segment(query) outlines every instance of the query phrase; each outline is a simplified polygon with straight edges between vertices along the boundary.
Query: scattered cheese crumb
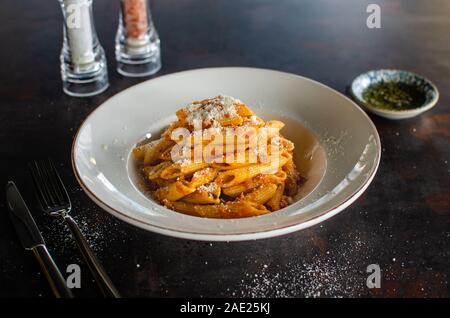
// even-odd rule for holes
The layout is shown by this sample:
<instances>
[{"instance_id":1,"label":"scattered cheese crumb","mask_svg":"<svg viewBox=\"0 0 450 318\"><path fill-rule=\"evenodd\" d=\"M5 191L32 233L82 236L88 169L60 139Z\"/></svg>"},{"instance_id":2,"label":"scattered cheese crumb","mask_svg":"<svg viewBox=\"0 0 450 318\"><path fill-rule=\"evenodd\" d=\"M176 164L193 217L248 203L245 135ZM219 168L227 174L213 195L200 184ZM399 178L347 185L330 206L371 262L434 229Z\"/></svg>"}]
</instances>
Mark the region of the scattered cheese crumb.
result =
<instances>
[{"instance_id":1,"label":"scattered cheese crumb","mask_svg":"<svg viewBox=\"0 0 450 318\"><path fill-rule=\"evenodd\" d=\"M182 159L175 161L175 163L181 165L181 166L185 166L191 164L191 160L188 158L182 158Z\"/></svg>"},{"instance_id":2,"label":"scattered cheese crumb","mask_svg":"<svg viewBox=\"0 0 450 318\"><path fill-rule=\"evenodd\" d=\"M217 184L215 182L211 182L211 183L205 185L199 186L197 190L201 192L204 192L211 193L215 191L217 187Z\"/></svg>"}]
</instances>

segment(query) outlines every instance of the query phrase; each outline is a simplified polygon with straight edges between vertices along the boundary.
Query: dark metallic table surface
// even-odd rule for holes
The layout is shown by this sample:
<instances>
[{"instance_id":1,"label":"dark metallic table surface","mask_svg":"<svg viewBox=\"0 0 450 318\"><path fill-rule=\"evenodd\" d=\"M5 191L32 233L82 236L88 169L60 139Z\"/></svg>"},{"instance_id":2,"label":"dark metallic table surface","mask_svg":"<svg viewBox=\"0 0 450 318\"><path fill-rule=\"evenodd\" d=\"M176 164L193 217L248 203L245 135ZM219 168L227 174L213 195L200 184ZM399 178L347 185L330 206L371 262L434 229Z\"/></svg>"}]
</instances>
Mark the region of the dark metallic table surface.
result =
<instances>
[{"instance_id":1,"label":"dark metallic table surface","mask_svg":"<svg viewBox=\"0 0 450 318\"><path fill-rule=\"evenodd\" d=\"M366 22L368 1L222 0L153 0L153 16L162 41L163 68L157 76L189 69L220 66L244 66L276 69L309 77L344 93L354 77L370 69L396 68L414 71L431 79L440 90L440 101L434 109L413 119L396 122L372 116L382 141L382 158L378 173L368 190L351 206L328 221L305 230L276 238L244 242L216 243L181 240L147 232L117 220L91 202L77 184L70 163L71 143L78 127L89 112L109 97L143 80L122 77L115 72L114 42L118 13L118 1L94 0L94 15L99 38L107 53L111 87L100 96L86 99L71 98L63 94L60 81L59 56L62 40L62 17L57 1L25 0L3 0L0 12L0 141L1 148L0 180L4 183L13 178L25 194L51 252L64 272L69 264L80 264L82 284L74 293L79 297L100 296L65 228L57 220L42 216L36 209L26 163L32 159L51 155L57 163L74 202L74 215L123 296L216 297L260 296L279 297L449 297L450 239L450 2L445 0L408 0L376 1L381 7L381 29L367 29ZM13 230L2 197L0 208L0 296L53 297L32 254L22 249ZM378 264L381 269L381 289L369 289L366 285L368 264Z\"/></svg>"}]
</instances>

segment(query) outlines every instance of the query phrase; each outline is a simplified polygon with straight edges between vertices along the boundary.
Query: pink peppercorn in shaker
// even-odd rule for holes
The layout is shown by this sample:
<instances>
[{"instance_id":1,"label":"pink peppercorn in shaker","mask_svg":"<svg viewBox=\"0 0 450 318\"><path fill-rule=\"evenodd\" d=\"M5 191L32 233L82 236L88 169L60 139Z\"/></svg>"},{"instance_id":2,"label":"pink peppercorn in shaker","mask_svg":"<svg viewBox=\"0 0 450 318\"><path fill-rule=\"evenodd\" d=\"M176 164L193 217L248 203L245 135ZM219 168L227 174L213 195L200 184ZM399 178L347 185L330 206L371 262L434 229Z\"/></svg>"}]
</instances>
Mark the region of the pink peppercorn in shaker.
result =
<instances>
[{"instance_id":1,"label":"pink peppercorn in shaker","mask_svg":"<svg viewBox=\"0 0 450 318\"><path fill-rule=\"evenodd\" d=\"M161 68L160 41L152 20L148 0L121 0L121 9L118 28L116 38L116 49L117 71L124 76L135 77L149 76L156 73Z\"/></svg>"}]
</instances>

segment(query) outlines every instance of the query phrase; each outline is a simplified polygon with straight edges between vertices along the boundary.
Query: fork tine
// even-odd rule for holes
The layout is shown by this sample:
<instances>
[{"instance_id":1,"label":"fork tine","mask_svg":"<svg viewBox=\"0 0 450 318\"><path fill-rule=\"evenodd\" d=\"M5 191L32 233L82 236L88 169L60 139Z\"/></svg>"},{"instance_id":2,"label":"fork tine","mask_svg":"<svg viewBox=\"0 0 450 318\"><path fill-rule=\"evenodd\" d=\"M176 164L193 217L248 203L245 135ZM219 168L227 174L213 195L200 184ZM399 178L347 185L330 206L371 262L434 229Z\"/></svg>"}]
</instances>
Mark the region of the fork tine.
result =
<instances>
[{"instance_id":1,"label":"fork tine","mask_svg":"<svg viewBox=\"0 0 450 318\"><path fill-rule=\"evenodd\" d=\"M65 205L69 202L67 202L68 196L66 192L63 190L65 190L61 180L56 169L53 164L50 158L46 161L46 165L48 168L48 174L50 178L51 182L59 201L60 201L61 205Z\"/></svg>"},{"instance_id":2,"label":"fork tine","mask_svg":"<svg viewBox=\"0 0 450 318\"><path fill-rule=\"evenodd\" d=\"M38 163L34 160L33 162L29 164L30 172L31 170L32 178L33 180L38 193L38 198L41 205L43 209L49 209L51 205L49 197L43 185L44 181L43 181L41 176L40 175L38 167Z\"/></svg>"},{"instance_id":3,"label":"fork tine","mask_svg":"<svg viewBox=\"0 0 450 318\"><path fill-rule=\"evenodd\" d=\"M60 191L64 204L68 204L70 207L71 203L70 198L62 180L55 166L54 165L53 161L49 158L49 164L52 172L53 172L55 179L55 181Z\"/></svg>"},{"instance_id":4,"label":"fork tine","mask_svg":"<svg viewBox=\"0 0 450 318\"><path fill-rule=\"evenodd\" d=\"M49 162L49 158L48 160L42 161L41 164L42 169L41 170L46 178L48 187L50 191L50 193L56 205L63 205L64 203L64 199L63 201L62 195L55 179L54 174L51 168Z\"/></svg>"},{"instance_id":5,"label":"fork tine","mask_svg":"<svg viewBox=\"0 0 450 318\"><path fill-rule=\"evenodd\" d=\"M56 199L53 191L51 187L48 175L47 175L45 166L40 162L38 161L36 165L38 173L41 179L41 184L47 194L49 200L50 206L51 207L58 205L58 203Z\"/></svg>"}]
</instances>

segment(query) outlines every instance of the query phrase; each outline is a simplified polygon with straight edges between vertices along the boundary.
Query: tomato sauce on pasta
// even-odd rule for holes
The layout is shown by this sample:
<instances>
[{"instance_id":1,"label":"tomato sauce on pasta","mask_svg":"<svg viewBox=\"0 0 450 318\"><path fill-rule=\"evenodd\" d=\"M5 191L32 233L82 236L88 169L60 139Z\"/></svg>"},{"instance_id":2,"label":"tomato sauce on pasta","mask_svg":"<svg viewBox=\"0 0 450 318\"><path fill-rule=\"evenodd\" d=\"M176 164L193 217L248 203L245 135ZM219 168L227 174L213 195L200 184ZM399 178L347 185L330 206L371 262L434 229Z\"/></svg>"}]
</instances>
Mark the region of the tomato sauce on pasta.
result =
<instances>
[{"instance_id":1,"label":"tomato sauce on pasta","mask_svg":"<svg viewBox=\"0 0 450 318\"><path fill-rule=\"evenodd\" d=\"M263 215L280 209L292 203L294 197L297 192L301 178L293 160L294 144L279 133L285 124L280 121L274 120L266 122L254 114L252 110L241 101L229 96L220 95L216 97L194 102L176 112L177 120L169 125L159 139L138 146L133 149L133 155L154 199L166 207L175 211L194 216L214 218L239 218Z\"/></svg>"}]
</instances>

